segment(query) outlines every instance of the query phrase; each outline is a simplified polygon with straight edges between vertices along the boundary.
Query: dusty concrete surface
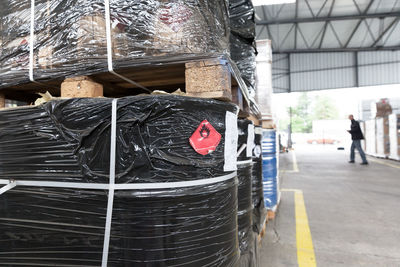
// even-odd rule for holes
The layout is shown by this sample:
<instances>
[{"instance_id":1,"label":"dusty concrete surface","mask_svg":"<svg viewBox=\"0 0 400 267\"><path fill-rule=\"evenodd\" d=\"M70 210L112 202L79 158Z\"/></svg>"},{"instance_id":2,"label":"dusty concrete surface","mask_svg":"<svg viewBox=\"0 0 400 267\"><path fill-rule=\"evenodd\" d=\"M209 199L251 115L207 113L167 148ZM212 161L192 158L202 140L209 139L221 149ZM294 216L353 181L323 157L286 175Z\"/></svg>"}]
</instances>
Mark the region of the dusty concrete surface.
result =
<instances>
[{"instance_id":1,"label":"dusty concrete surface","mask_svg":"<svg viewBox=\"0 0 400 267\"><path fill-rule=\"evenodd\" d=\"M370 159L370 165L366 166L359 165L360 159L356 156L356 164L347 163L349 150L339 151L334 146L310 145L295 148L295 152L299 169L297 173L289 172L293 169L291 153L281 155L281 187L288 189L299 189L303 191L308 218L316 256L317 266L400 266L400 164L394 161ZM297 260L296 233L294 207L294 192L283 192L278 213L274 222L268 224L266 237L263 239L260 254L260 267L298 266Z\"/></svg>"}]
</instances>

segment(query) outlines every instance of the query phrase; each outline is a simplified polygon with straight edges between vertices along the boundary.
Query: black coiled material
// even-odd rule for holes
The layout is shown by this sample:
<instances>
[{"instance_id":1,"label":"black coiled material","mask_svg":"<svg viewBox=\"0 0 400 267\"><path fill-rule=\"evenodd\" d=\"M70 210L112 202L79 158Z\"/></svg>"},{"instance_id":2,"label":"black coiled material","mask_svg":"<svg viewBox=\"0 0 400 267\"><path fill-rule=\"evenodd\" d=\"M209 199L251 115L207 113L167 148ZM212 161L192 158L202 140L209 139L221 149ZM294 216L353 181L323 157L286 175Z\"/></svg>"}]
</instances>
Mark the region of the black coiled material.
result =
<instances>
[{"instance_id":1,"label":"black coiled material","mask_svg":"<svg viewBox=\"0 0 400 267\"><path fill-rule=\"evenodd\" d=\"M252 204L252 165L251 156L247 158L246 152L246 148L238 155L238 178L239 182L238 195L238 217L239 239L239 243L241 254L240 266L252 266L248 264L251 260L253 252L253 246L254 234L252 230L253 223L252 218L253 211ZM248 126L253 123L248 120L244 120L238 119L238 131L239 135L238 140L238 151L245 143L247 147L248 135Z\"/></svg>"},{"instance_id":2,"label":"black coiled material","mask_svg":"<svg viewBox=\"0 0 400 267\"><path fill-rule=\"evenodd\" d=\"M253 5L251 0L229 0L229 13L231 34L230 37L230 54L232 59L237 65L241 73L241 75L246 84L249 89L250 94L254 94L255 90L255 81L256 57L257 53L255 40L256 32L255 13Z\"/></svg>"},{"instance_id":3,"label":"black coiled material","mask_svg":"<svg viewBox=\"0 0 400 267\"><path fill-rule=\"evenodd\" d=\"M225 181L208 185L154 190L119 190L115 191L108 266L199 266L237 266L239 255L237 224L237 181L234 177ZM173 96L144 96L123 98L118 101L116 141L116 180L117 184L180 182L216 177L230 173L223 171L226 121L226 111L237 114L237 108L233 105L212 100ZM97 98L53 101L42 106L4 110L0 111L0 179L92 183L109 183L111 99ZM108 193L106 190L92 190L39 187L17 187L0 195L0 264L8 266L101 266ZM205 156L196 153L189 143L189 139L203 120L207 120L221 135L221 141L214 152Z\"/></svg>"},{"instance_id":4,"label":"black coiled material","mask_svg":"<svg viewBox=\"0 0 400 267\"><path fill-rule=\"evenodd\" d=\"M266 214L264 203L263 191L262 174L262 166L261 149L262 135L261 131L262 131L261 127L256 127L255 134L255 147L253 150L253 158L252 181L252 190L253 212L253 230L258 234L260 233L264 223Z\"/></svg>"}]
</instances>

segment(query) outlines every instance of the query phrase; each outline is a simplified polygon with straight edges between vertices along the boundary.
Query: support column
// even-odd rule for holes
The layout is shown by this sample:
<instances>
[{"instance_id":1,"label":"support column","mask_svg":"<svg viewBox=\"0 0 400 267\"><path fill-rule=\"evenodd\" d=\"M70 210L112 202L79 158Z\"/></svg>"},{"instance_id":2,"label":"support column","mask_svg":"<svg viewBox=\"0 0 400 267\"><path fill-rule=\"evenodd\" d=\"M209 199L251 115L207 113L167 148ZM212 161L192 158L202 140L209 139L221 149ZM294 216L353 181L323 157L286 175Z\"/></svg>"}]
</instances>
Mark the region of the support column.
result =
<instances>
[{"instance_id":1,"label":"support column","mask_svg":"<svg viewBox=\"0 0 400 267\"><path fill-rule=\"evenodd\" d=\"M273 93L272 84L272 55L271 40L257 40L257 46L258 54L256 59L257 63L257 80L256 101L259 106L261 113L262 117L262 121L263 128L273 128L274 124L272 114L272 91Z\"/></svg>"}]
</instances>

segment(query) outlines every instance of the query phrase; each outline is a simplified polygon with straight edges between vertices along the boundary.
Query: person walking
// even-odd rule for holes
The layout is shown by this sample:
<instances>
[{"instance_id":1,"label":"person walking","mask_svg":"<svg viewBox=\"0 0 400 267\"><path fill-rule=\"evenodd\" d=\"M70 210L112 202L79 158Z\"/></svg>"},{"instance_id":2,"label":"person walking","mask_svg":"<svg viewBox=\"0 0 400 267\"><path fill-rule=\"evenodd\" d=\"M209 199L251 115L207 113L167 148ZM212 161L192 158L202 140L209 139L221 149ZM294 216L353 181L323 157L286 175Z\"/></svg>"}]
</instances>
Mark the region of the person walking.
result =
<instances>
[{"instance_id":1,"label":"person walking","mask_svg":"<svg viewBox=\"0 0 400 267\"><path fill-rule=\"evenodd\" d=\"M361 165L368 165L368 160L367 162L366 156L361 146L361 142L364 138L363 134L361 130L359 122L355 120L353 115L349 115L349 117L348 117L351 122L351 129L347 131L351 134L352 138L352 143L351 148L350 159L349 163L354 163L355 161L355 148L359 151L362 161Z\"/></svg>"}]
</instances>

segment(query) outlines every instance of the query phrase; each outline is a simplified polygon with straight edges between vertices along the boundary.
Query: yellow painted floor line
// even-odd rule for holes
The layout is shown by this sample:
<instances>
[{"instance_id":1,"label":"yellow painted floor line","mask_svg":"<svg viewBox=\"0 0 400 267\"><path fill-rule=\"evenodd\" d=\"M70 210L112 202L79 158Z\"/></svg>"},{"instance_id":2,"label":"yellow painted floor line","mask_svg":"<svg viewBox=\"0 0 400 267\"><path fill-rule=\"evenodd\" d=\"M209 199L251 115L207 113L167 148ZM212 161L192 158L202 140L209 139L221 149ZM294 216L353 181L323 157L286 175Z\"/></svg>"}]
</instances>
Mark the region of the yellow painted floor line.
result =
<instances>
[{"instance_id":1,"label":"yellow painted floor line","mask_svg":"<svg viewBox=\"0 0 400 267\"><path fill-rule=\"evenodd\" d=\"M283 170L284 172L289 173L295 173L299 172L298 163L297 165L297 160L294 150L291 151L292 155L292 159L293 169L291 170Z\"/></svg>"},{"instance_id":2,"label":"yellow painted floor line","mask_svg":"<svg viewBox=\"0 0 400 267\"><path fill-rule=\"evenodd\" d=\"M373 162L388 166L395 168L396 168L400 169L400 165L398 165L392 164L383 160L379 160L373 159L370 157L368 157L368 160Z\"/></svg>"},{"instance_id":3,"label":"yellow painted floor line","mask_svg":"<svg viewBox=\"0 0 400 267\"><path fill-rule=\"evenodd\" d=\"M290 151L292 152L292 156L293 168L293 172L299 172L299 168L298 167L296 155L294 151L295 150Z\"/></svg>"},{"instance_id":4,"label":"yellow painted floor line","mask_svg":"<svg viewBox=\"0 0 400 267\"><path fill-rule=\"evenodd\" d=\"M295 196L295 208L296 230L297 258L299 267L316 267L316 260L313 245L311 234L308 221L303 194L302 190L292 189L283 189L280 191L289 192L294 192Z\"/></svg>"}]
</instances>

